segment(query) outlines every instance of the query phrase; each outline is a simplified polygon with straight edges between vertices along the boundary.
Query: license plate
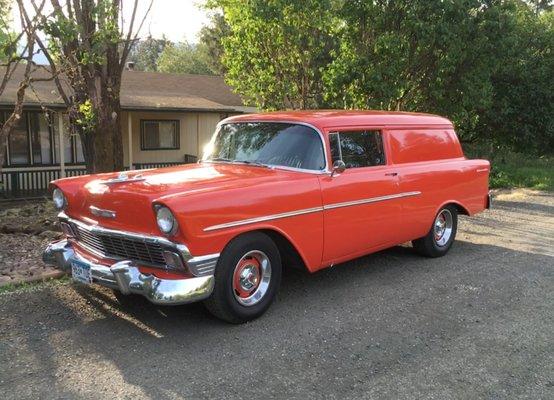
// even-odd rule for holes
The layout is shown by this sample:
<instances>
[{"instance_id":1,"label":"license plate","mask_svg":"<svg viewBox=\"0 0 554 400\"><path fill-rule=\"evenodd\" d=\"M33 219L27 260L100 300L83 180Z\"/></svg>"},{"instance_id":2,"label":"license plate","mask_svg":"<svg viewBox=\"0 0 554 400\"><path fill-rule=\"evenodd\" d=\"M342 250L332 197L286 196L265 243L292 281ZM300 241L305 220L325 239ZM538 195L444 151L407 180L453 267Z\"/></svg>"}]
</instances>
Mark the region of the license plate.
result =
<instances>
[{"instance_id":1,"label":"license plate","mask_svg":"<svg viewBox=\"0 0 554 400\"><path fill-rule=\"evenodd\" d=\"M72 273L72 277L75 281L86 284L91 284L92 282L91 268L90 264L84 261L78 260L71 260Z\"/></svg>"}]
</instances>

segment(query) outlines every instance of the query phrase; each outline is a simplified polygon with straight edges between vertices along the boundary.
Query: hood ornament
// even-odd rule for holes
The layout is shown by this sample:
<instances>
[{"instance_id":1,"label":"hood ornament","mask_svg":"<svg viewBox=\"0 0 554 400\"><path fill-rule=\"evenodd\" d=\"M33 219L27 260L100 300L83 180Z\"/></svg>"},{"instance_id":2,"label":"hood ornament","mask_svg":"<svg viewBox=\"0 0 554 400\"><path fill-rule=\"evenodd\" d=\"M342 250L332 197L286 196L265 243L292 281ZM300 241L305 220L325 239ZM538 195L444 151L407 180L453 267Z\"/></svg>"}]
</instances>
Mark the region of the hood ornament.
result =
<instances>
[{"instance_id":1,"label":"hood ornament","mask_svg":"<svg viewBox=\"0 0 554 400\"><path fill-rule=\"evenodd\" d=\"M115 178L109 179L101 182L101 183L106 184L122 183L133 182L143 181L146 179L141 175L143 174L138 174L132 177L129 177L129 173L124 171L119 173L119 175Z\"/></svg>"}]
</instances>

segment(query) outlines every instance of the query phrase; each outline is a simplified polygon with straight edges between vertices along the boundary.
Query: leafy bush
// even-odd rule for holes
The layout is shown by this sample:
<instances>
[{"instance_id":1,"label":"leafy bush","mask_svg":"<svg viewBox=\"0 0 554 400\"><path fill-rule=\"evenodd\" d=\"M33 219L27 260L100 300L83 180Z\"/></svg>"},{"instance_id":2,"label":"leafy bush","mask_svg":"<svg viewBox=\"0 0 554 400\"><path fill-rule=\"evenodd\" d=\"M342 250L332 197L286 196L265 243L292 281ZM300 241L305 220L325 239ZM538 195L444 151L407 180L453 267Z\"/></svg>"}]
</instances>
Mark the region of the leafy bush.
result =
<instances>
[{"instance_id":1,"label":"leafy bush","mask_svg":"<svg viewBox=\"0 0 554 400\"><path fill-rule=\"evenodd\" d=\"M488 148L484 146L474 145L465 145L464 150L468 158L484 158L489 160L491 164L490 184L491 188L500 188L523 187L541 190L554 190L554 157L548 156L536 157L499 148Z\"/></svg>"}]
</instances>

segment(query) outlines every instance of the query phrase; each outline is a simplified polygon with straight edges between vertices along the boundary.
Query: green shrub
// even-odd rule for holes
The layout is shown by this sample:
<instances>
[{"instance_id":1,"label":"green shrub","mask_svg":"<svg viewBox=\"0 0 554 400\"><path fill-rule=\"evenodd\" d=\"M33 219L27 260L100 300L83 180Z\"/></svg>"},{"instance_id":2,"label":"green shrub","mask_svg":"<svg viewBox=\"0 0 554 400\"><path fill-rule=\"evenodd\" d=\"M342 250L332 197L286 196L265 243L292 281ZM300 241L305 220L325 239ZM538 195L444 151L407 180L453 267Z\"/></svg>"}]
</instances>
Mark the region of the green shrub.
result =
<instances>
[{"instance_id":1,"label":"green shrub","mask_svg":"<svg viewBox=\"0 0 554 400\"><path fill-rule=\"evenodd\" d=\"M490 184L491 188L502 188L523 187L541 190L554 190L554 158L551 156L545 156L539 157L518 153L511 152L504 149L492 149L488 146L476 145L465 145L464 150L468 158L482 158L489 159L491 166Z\"/></svg>"}]
</instances>

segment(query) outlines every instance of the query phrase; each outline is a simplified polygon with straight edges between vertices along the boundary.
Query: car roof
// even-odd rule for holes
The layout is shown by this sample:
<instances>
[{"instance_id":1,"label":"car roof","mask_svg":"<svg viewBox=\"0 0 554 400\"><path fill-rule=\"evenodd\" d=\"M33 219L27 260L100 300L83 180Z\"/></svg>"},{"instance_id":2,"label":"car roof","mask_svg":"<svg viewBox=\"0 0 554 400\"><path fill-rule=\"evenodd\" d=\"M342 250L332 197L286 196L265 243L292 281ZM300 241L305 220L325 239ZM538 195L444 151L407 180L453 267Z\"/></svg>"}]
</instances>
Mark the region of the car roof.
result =
<instances>
[{"instance_id":1,"label":"car roof","mask_svg":"<svg viewBox=\"0 0 554 400\"><path fill-rule=\"evenodd\" d=\"M452 127L452 123L446 118L435 115L423 113L399 112L370 110L366 111L358 110L305 110L301 111L280 111L238 115L225 119L222 123L235 122L251 122L256 121L281 122L290 122L307 123L321 129L340 127L368 125L379 126L427 126L427 125Z\"/></svg>"}]
</instances>

